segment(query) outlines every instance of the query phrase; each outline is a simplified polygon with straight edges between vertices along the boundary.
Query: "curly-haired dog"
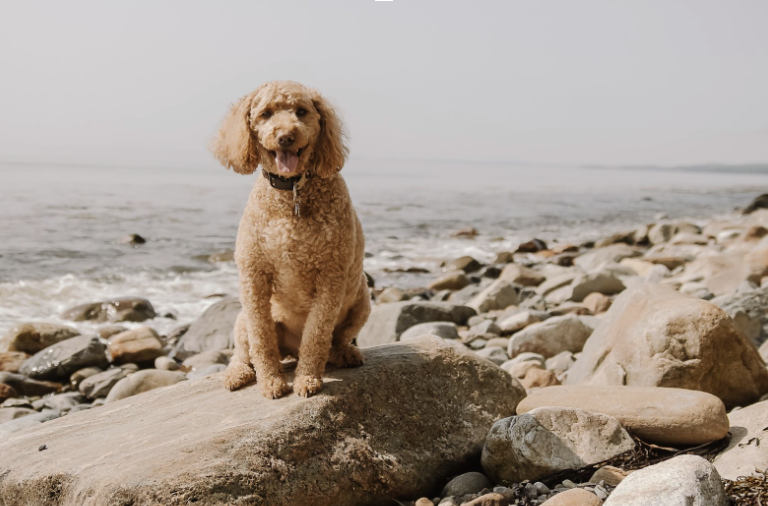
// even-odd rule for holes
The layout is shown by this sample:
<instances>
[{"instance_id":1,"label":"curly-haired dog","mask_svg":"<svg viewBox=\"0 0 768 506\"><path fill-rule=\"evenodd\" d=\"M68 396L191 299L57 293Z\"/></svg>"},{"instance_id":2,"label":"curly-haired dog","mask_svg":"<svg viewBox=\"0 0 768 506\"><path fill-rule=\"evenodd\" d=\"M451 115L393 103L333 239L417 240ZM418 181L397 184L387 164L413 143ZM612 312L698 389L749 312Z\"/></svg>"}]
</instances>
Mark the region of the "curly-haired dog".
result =
<instances>
[{"instance_id":1,"label":"curly-haired dog","mask_svg":"<svg viewBox=\"0 0 768 506\"><path fill-rule=\"evenodd\" d=\"M256 380L262 394L269 398L279 398L290 390L282 374L281 357L289 354L299 359L292 389L300 396L310 396L320 391L326 363L342 367L362 365L360 350L352 342L370 314L370 296L363 270L364 239L361 225L352 205L346 185L339 173L349 152L344 142L341 122L334 111L316 91L294 82L271 82L264 84L233 106L212 143L211 150L223 165L241 174L252 174L261 164L264 177L259 177L251 193L239 226L235 254L240 276L242 310L235 323L235 353L224 375L224 383L231 391Z\"/></svg>"}]
</instances>

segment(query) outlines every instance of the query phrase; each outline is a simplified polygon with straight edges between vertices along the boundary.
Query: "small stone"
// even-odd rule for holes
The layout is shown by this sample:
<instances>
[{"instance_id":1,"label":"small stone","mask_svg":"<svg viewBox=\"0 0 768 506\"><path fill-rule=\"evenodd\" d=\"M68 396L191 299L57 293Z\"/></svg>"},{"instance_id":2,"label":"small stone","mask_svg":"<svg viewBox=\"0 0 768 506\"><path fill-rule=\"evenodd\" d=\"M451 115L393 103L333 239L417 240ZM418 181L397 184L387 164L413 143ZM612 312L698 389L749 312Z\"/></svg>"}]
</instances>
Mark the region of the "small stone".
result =
<instances>
[{"instance_id":1,"label":"small stone","mask_svg":"<svg viewBox=\"0 0 768 506\"><path fill-rule=\"evenodd\" d=\"M159 370L178 371L180 367L178 363L172 359L166 356L161 356L156 358L154 364L155 368Z\"/></svg>"},{"instance_id":2,"label":"small stone","mask_svg":"<svg viewBox=\"0 0 768 506\"><path fill-rule=\"evenodd\" d=\"M498 252L494 261L494 263L499 264L505 264L514 262L514 253L506 251Z\"/></svg>"},{"instance_id":3,"label":"small stone","mask_svg":"<svg viewBox=\"0 0 768 506\"><path fill-rule=\"evenodd\" d=\"M16 373L26 359L27 360L30 356L26 352L9 351L7 352L0 352L0 372L9 372Z\"/></svg>"},{"instance_id":4,"label":"small stone","mask_svg":"<svg viewBox=\"0 0 768 506\"><path fill-rule=\"evenodd\" d=\"M79 335L79 331L69 326L40 322L33 322L18 325L12 328L0 341L0 351L10 351L23 352L32 355L50 346L67 339Z\"/></svg>"},{"instance_id":5,"label":"small stone","mask_svg":"<svg viewBox=\"0 0 768 506\"><path fill-rule=\"evenodd\" d=\"M476 351L477 355L483 358L492 362L497 365L501 365L508 360L507 354L505 349L499 346L486 346L485 348L477 352Z\"/></svg>"},{"instance_id":6,"label":"small stone","mask_svg":"<svg viewBox=\"0 0 768 506\"><path fill-rule=\"evenodd\" d=\"M415 325L409 328L400 335L400 340L404 341L417 338L424 335L436 335L444 339L459 339L459 335L457 325L452 322L428 322Z\"/></svg>"},{"instance_id":7,"label":"small stone","mask_svg":"<svg viewBox=\"0 0 768 506\"><path fill-rule=\"evenodd\" d=\"M146 239L142 237L142 236L138 234L132 233L119 239L117 242L127 244L134 246L144 244L146 243Z\"/></svg>"},{"instance_id":8,"label":"small stone","mask_svg":"<svg viewBox=\"0 0 768 506\"><path fill-rule=\"evenodd\" d=\"M430 284L429 288L433 290L459 290L472 283L464 272L459 271L455 271L446 274Z\"/></svg>"},{"instance_id":9,"label":"small stone","mask_svg":"<svg viewBox=\"0 0 768 506\"><path fill-rule=\"evenodd\" d=\"M155 330L145 326L126 331L111 337L108 344L107 351L113 362L118 364L129 362L144 362L153 361L158 357L163 355L163 343L160 341L159 336Z\"/></svg>"},{"instance_id":10,"label":"small stone","mask_svg":"<svg viewBox=\"0 0 768 506\"><path fill-rule=\"evenodd\" d=\"M625 291L626 287L622 281L616 276L609 272L599 271L577 277L572 284L572 291L569 299L576 302L582 302L590 293L597 292L606 295L613 295Z\"/></svg>"},{"instance_id":11,"label":"small stone","mask_svg":"<svg viewBox=\"0 0 768 506\"><path fill-rule=\"evenodd\" d=\"M450 272L451 271L462 271L466 273L470 273L478 271L482 266L482 264L473 258L469 256L464 256L453 260L449 262L443 267L444 271Z\"/></svg>"},{"instance_id":12,"label":"small stone","mask_svg":"<svg viewBox=\"0 0 768 506\"><path fill-rule=\"evenodd\" d=\"M576 315L566 315L550 318L543 322L533 324L518 332L511 337L508 354L511 358L523 352L535 352L547 357L552 357L564 351L578 352L582 350L585 343L592 333L593 329L584 318Z\"/></svg>"},{"instance_id":13,"label":"small stone","mask_svg":"<svg viewBox=\"0 0 768 506\"><path fill-rule=\"evenodd\" d=\"M77 388L80 383L87 378L102 372L102 369L95 367L88 367L75 371L70 377L70 382L73 388Z\"/></svg>"},{"instance_id":14,"label":"small stone","mask_svg":"<svg viewBox=\"0 0 768 506\"><path fill-rule=\"evenodd\" d=\"M441 496L461 496L469 494L477 494L486 488L490 488L492 484L488 478L483 473L477 472L468 472L454 478L446 484L441 493Z\"/></svg>"},{"instance_id":15,"label":"small stone","mask_svg":"<svg viewBox=\"0 0 768 506\"><path fill-rule=\"evenodd\" d=\"M520 244L516 252L519 253L535 253L543 250L547 250L547 244L543 240L535 238L527 242Z\"/></svg>"},{"instance_id":16,"label":"small stone","mask_svg":"<svg viewBox=\"0 0 768 506\"><path fill-rule=\"evenodd\" d=\"M552 386L561 384L556 375L553 371L533 367L535 368L529 368L525 375L520 381L521 385L527 390Z\"/></svg>"},{"instance_id":17,"label":"small stone","mask_svg":"<svg viewBox=\"0 0 768 506\"><path fill-rule=\"evenodd\" d=\"M479 313L487 312L496 309L504 309L519 302L520 286L501 279L496 280L483 290L466 305L474 309Z\"/></svg>"},{"instance_id":18,"label":"small stone","mask_svg":"<svg viewBox=\"0 0 768 506\"><path fill-rule=\"evenodd\" d=\"M594 314L605 312L611 307L611 299L599 292L593 292L586 296L582 302L583 306L590 310Z\"/></svg>"},{"instance_id":19,"label":"small stone","mask_svg":"<svg viewBox=\"0 0 768 506\"><path fill-rule=\"evenodd\" d=\"M464 237L473 238L479 235L478 230L472 227L467 228L459 229L452 234L453 237Z\"/></svg>"},{"instance_id":20,"label":"small stone","mask_svg":"<svg viewBox=\"0 0 768 506\"><path fill-rule=\"evenodd\" d=\"M508 506L508 501L503 495L494 493L489 493L491 494L486 494L468 502L464 502L462 506Z\"/></svg>"},{"instance_id":21,"label":"small stone","mask_svg":"<svg viewBox=\"0 0 768 506\"><path fill-rule=\"evenodd\" d=\"M47 445L45 444L43 444L38 447L38 451L43 451L47 449Z\"/></svg>"},{"instance_id":22,"label":"small stone","mask_svg":"<svg viewBox=\"0 0 768 506\"><path fill-rule=\"evenodd\" d=\"M381 304L387 303L391 303L403 301L408 299L408 298L403 291L396 287L389 287L382 290L376 298L377 302Z\"/></svg>"},{"instance_id":23,"label":"small stone","mask_svg":"<svg viewBox=\"0 0 768 506\"><path fill-rule=\"evenodd\" d=\"M598 484L602 482L615 488L629 473L619 468L612 466L603 466L594 473L588 482Z\"/></svg>"},{"instance_id":24,"label":"small stone","mask_svg":"<svg viewBox=\"0 0 768 506\"><path fill-rule=\"evenodd\" d=\"M544 282L545 276L540 273L529 268L516 264L508 264L502 271L499 278L509 282L525 286L537 286Z\"/></svg>"},{"instance_id":25,"label":"small stone","mask_svg":"<svg viewBox=\"0 0 768 506\"><path fill-rule=\"evenodd\" d=\"M555 495L544 502L541 506L600 506L602 501L594 494L578 488L570 488L570 489Z\"/></svg>"},{"instance_id":26,"label":"small stone","mask_svg":"<svg viewBox=\"0 0 768 506\"><path fill-rule=\"evenodd\" d=\"M543 321L550 317L550 315L544 311L530 310L525 310L514 313L508 316L499 318L497 322L497 327L501 330L502 334L511 334L519 331L535 323L538 323Z\"/></svg>"},{"instance_id":27,"label":"small stone","mask_svg":"<svg viewBox=\"0 0 768 506\"><path fill-rule=\"evenodd\" d=\"M12 387L6 384L0 383L0 402L4 402L6 399L19 397L19 393Z\"/></svg>"}]
</instances>

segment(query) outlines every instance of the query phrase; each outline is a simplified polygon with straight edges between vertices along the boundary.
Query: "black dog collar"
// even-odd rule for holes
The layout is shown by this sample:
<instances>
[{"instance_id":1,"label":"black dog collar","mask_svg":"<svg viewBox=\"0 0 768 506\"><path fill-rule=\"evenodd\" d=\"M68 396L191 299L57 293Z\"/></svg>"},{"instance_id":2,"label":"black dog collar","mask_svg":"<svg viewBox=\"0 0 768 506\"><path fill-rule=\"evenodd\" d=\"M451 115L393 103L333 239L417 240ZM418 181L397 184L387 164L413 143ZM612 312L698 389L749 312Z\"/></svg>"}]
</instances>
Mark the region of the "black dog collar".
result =
<instances>
[{"instance_id":1,"label":"black dog collar","mask_svg":"<svg viewBox=\"0 0 768 506\"><path fill-rule=\"evenodd\" d=\"M302 187L304 182L303 179L307 179L311 178L311 173L307 172L303 174L291 177L283 177L266 171L263 168L261 171L264 178L268 180L272 188L288 191L293 191Z\"/></svg>"}]
</instances>

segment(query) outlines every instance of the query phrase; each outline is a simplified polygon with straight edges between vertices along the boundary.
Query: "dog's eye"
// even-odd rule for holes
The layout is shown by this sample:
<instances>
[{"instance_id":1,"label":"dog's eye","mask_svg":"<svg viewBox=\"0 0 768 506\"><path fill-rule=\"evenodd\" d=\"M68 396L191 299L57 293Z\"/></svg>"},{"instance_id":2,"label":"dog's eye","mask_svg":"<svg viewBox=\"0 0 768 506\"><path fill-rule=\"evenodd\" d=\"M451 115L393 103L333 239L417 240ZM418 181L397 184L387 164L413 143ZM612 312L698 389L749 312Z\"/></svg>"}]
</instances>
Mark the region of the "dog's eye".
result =
<instances>
[{"instance_id":1,"label":"dog's eye","mask_svg":"<svg viewBox=\"0 0 768 506\"><path fill-rule=\"evenodd\" d=\"M306 115L307 111L304 109L303 108L299 108L296 112L296 114L298 117L302 117L302 116Z\"/></svg>"},{"instance_id":2,"label":"dog's eye","mask_svg":"<svg viewBox=\"0 0 768 506\"><path fill-rule=\"evenodd\" d=\"M272 112L268 110L266 110L261 113L261 117L268 118L272 116Z\"/></svg>"}]
</instances>

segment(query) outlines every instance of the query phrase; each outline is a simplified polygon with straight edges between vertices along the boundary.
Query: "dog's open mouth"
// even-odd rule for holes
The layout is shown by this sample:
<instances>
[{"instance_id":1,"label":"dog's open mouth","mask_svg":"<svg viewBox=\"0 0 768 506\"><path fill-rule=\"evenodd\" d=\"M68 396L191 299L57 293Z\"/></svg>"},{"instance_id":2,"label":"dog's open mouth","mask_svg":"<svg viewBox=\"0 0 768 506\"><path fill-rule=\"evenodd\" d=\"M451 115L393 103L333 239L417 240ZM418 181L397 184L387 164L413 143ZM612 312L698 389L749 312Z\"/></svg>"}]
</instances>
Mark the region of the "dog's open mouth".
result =
<instances>
[{"instance_id":1,"label":"dog's open mouth","mask_svg":"<svg viewBox=\"0 0 768 506\"><path fill-rule=\"evenodd\" d=\"M301 155L303 148L297 150L295 153L287 150L282 150L270 151L270 153L275 159L278 170L280 173L289 174L295 170L298 164L298 160Z\"/></svg>"}]
</instances>

